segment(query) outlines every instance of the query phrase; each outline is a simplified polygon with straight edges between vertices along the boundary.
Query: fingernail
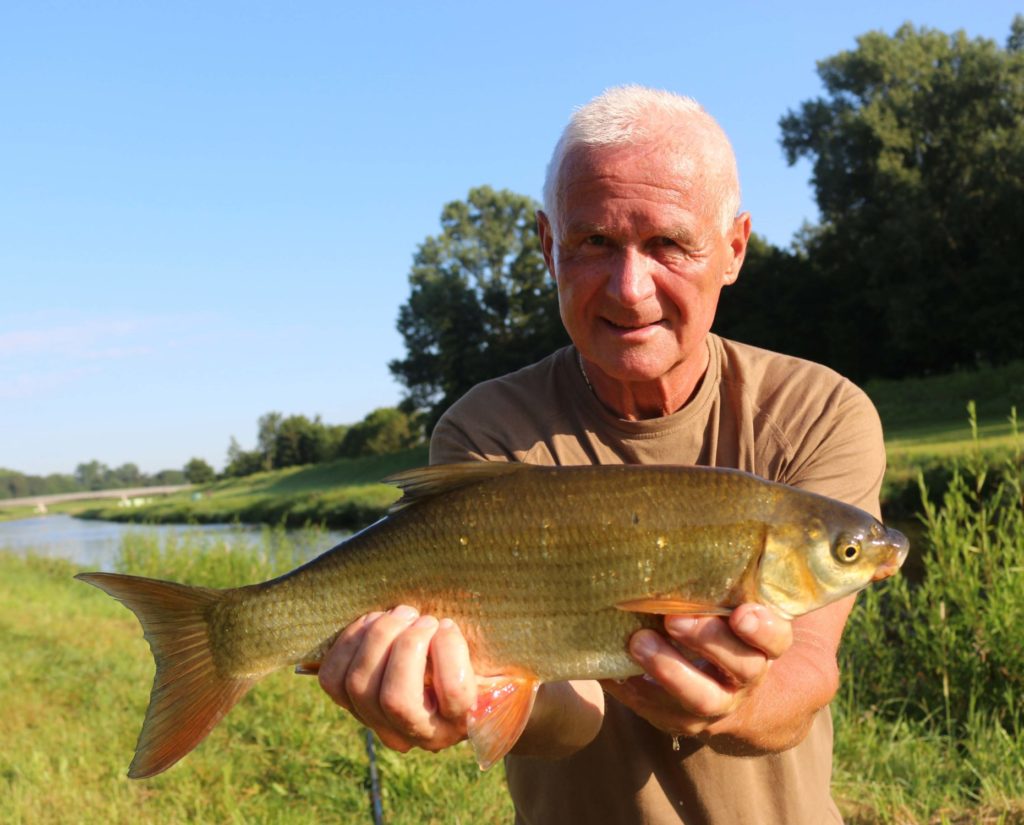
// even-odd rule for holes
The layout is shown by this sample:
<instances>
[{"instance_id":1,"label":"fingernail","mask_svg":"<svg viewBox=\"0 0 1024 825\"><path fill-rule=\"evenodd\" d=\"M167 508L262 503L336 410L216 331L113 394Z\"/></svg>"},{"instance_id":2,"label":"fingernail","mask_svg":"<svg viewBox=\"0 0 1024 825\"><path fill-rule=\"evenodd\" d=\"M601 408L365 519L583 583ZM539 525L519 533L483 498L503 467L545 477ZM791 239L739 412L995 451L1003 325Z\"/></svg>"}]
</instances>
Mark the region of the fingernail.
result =
<instances>
[{"instance_id":1,"label":"fingernail","mask_svg":"<svg viewBox=\"0 0 1024 825\"><path fill-rule=\"evenodd\" d=\"M653 656L657 651L658 647L654 638L648 633L642 632L633 637L630 644L630 648L633 654L638 658L647 659Z\"/></svg>"},{"instance_id":2,"label":"fingernail","mask_svg":"<svg viewBox=\"0 0 1024 825\"><path fill-rule=\"evenodd\" d=\"M750 635L756 632L760 625L760 620L758 616L755 612L749 612L743 616L736 626L737 631L745 635Z\"/></svg>"},{"instance_id":3,"label":"fingernail","mask_svg":"<svg viewBox=\"0 0 1024 825\"><path fill-rule=\"evenodd\" d=\"M413 621L419 616L419 612L413 607L406 605L399 605L391 611L391 615L398 619L411 623Z\"/></svg>"},{"instance_id":4,"label":"fingernail","mask_svg":"<svg viewBox=\"0 0 1024 825\"><path fill-rule=\"evenodd\" d=\"M436 617L431 616L422 616L417 619L413 625L414 628L429 629L436 629L439 623Z\"/></svg>"},{"instance_id":5,"label":"fingernail","mask_svg":"<svg viewBox=\"0 0 1024 825\"><path fill-rule=\"evenodd\" d=\"M439 629L446 630L453 628L455 625L454 621L449 618L442 618L439 623Z\"/></svg>"},{"instance_id":6,"label":"fingernail","mask_svg":"<svg viewBox=\"0 0 1024 825\"><path fill-rule=\"evenodd\" d=\"M671 633L677 635L690 635L698 628L698 621L696 618L687 616L671 616L666 618L666 629Z\"/></svg>"}]
</instances>

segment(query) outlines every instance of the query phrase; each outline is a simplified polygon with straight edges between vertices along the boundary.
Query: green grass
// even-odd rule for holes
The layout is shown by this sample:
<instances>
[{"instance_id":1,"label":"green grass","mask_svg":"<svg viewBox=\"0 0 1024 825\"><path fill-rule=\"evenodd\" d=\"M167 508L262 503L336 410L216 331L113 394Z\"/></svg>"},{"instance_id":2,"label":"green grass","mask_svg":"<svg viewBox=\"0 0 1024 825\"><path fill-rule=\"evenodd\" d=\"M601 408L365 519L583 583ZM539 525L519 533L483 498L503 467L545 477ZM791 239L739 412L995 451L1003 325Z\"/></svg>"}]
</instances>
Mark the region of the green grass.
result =
<instances>
[{"instance_id":1,"label":"green grass","mask_svg":"<svg viewBox=\"0 0 1024 825\"><path fill-rule=\"evenodd\" d=\"M0 791L4 823L52 823L333 822L370 823L367 760L362 729L346 714L331 704L313 679L282 672L263 680L195 751L168 772L150 780L132 781L125 777L145 708L153 673L151 658L134 616L104 594L71 578L77 570L65 562L0 553L0 697L4 711L0 716ZM509 821L511 812L500 767L481 774L465 745L442 754L398 754L378 748L384 808L388 823L433 823ZM120 565L141 573L158 566L164 576L211 584L266 578L289 564L286 551L263 540L248 549L206 551L183 542L171 548L130 547Z\"/></svg>"}]
</instances>

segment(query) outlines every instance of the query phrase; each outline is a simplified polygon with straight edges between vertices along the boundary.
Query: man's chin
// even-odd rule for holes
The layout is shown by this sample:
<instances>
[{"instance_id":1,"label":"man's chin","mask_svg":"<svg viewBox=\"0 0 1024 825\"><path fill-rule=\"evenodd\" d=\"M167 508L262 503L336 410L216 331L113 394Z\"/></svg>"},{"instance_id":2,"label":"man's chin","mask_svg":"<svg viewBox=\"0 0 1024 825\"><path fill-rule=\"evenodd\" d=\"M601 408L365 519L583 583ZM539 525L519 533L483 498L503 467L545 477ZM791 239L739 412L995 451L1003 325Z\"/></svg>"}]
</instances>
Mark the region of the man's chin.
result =
<instances>
[{"instance_id":1,"label":"man's chin","mask_svg":"<svg viewBox=\"0 0 1024 825\"><path fill-rule=\"evenodd\" d=\"M628 350L616 353L611 353L594 361L594 365L608 378L625 383L645 383L660 380L669 372L674 364L673 360L657 353L646 353L634 347Z\"/></svg>"}]
</instances>

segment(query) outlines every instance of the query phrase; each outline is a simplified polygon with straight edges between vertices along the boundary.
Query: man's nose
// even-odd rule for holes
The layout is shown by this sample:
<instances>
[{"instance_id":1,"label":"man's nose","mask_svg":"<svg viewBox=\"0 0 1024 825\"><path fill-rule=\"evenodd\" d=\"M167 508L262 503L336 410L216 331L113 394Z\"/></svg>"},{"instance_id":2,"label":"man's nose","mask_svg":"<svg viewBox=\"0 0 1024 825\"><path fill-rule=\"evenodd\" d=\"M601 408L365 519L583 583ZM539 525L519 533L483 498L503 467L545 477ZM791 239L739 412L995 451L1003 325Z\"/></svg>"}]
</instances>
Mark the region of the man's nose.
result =
<instances>
[{"instance_id":1,"label":"man's nose","mask_svg":"<svg viewBox=\"0 0 1024 825\"><path fill-rule=\"evenodd\" d=\"M635 306L650 298L656 291L651 269L652 263L648 257L637 250L626 246L616 258L609 276L606 288L610 296L625 306Z\"/></svg>"}]
</instances>

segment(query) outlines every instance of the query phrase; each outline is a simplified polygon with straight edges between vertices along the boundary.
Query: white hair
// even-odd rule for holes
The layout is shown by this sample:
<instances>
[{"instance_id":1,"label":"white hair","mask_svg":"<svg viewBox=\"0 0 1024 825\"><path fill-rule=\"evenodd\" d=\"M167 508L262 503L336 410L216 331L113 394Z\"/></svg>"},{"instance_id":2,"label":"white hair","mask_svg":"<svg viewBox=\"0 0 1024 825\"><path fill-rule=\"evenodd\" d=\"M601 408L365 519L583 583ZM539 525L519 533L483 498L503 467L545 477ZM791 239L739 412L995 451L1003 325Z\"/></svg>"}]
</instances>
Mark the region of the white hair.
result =
<instances>
[{"instance_id":1,"label":"white hair","mask_svg":"<svg viewBox=\"0 0 1024 825\"><path fill-rule=\"evenodd\" d=\"M730 228L740 206L740 189L735 157L729 140L717 122L697 101L689 97L636 85L612 87L575 111L558 141L548 166L543 191L544 210L556 235L559 231L557 215L561 190L562 168L567 157L576 147L614 146L641 143L650 136L655 123L668 121L702 138L694 147L704 167L708 193L712 201L708 210L719 220L723 233Z\"/></svg>"}]
</instances>

